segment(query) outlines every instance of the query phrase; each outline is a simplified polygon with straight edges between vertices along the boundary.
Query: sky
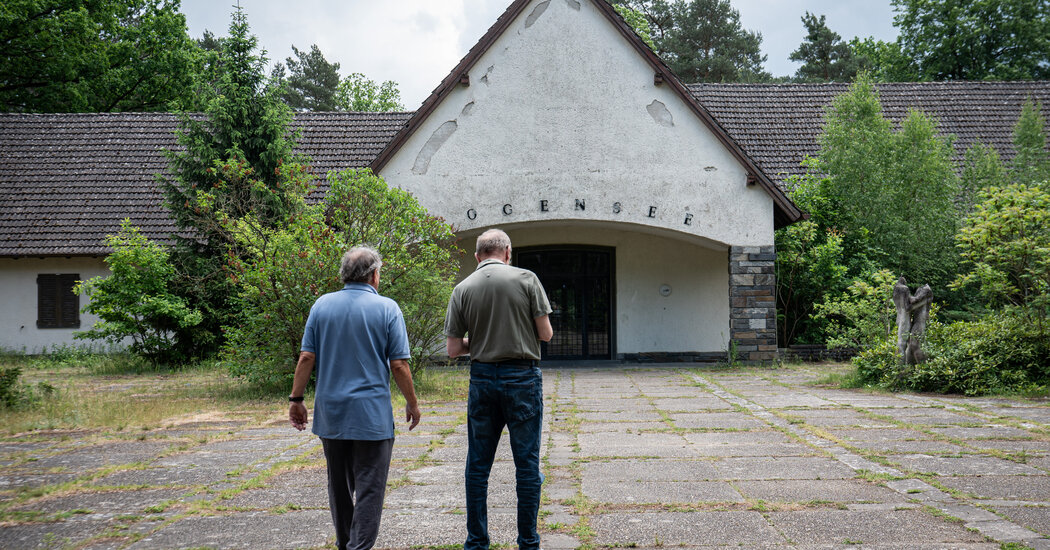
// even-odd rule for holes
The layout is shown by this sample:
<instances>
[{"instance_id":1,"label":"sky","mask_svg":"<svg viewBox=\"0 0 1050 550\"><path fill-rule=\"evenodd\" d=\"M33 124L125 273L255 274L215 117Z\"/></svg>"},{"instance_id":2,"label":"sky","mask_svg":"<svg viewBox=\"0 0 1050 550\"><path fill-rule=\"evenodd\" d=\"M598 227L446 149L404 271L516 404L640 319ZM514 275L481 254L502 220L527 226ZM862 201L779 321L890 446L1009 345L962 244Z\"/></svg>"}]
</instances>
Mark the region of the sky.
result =
<instances>
[{"instance_id":1,"label":"sky","mask_svg":"<svg viewBox=\"0 0 1050 550\"><path fill-rule=\"evenodd\" d=\"M404 106L414 111L510 4L513 0L295 0L239 0L247 15L251 29L272 64L292 55L292 45L307 51L315 43L328 61L340 63L340 74L361 73L378 82L393 80L398 84ZM859 36L891 41L897 37L890 0L730 0L745 29L762 33L762 53L767 56L764 67L775 76L793 75L800 64L787 59L803 40L805 33L801 18L806 11L826 17L827 26L847 40ZM181 0L190 35L198 39L206 28L218 36L225 36L236 0Z\"/></svg>"}]
</instances>

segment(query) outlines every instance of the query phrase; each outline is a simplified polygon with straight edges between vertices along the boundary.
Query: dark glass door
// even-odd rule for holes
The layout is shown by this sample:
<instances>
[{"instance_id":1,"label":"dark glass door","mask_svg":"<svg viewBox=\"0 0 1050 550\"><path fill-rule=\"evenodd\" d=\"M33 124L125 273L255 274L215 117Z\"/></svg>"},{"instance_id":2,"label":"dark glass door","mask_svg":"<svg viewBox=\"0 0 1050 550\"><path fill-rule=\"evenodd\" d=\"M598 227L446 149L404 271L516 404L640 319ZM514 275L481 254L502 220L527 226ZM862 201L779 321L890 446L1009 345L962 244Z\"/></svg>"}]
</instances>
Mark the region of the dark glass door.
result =
<instances>
[{"instance_id":1,"label":"dark glass door","mask_svg":"<svg viewBox=\"0 0 1050 550\"><path fill-rule=\"evenodd\" d=\"M550 316L554 334L551 342L543 344L543 359L610 359L612 355L612 249L596 248L527 248L515 251L515 265L535 272L545 288L553 311Z\"/></svg>"}]
</instances>

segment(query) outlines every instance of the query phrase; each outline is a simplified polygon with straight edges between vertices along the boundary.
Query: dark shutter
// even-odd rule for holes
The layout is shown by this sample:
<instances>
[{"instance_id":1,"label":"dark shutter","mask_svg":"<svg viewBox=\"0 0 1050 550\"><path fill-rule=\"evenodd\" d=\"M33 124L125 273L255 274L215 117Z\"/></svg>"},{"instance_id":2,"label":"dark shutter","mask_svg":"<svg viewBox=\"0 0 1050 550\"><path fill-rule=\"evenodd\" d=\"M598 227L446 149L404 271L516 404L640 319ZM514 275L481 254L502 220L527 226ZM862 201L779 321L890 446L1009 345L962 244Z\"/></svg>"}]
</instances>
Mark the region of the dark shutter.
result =
<instances>
[{"instance_id":1,"label":"dark shutter","mask_svg":"<svg viewBox=\"0 0 1050 550\"><path fill-rule=\"evenodd\" d=\"M79 296L73 292L73 287L80 278L79 274L40 274L37 279L38 289L38 328L80 328L79 311Z\"/></svg>"}]
</instances>

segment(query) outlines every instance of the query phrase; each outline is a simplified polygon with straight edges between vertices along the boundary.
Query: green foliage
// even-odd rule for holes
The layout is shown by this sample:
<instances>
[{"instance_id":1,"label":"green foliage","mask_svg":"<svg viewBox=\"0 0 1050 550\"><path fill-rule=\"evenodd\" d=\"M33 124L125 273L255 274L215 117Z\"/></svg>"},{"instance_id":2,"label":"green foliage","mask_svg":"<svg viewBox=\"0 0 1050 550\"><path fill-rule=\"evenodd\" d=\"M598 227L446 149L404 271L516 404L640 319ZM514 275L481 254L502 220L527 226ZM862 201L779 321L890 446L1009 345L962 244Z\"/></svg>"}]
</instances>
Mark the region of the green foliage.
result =
<instances>
[{"instance_id":1,"label":"green foliage","mask_svg":"<svg viewBox=\"0 0 1050 550\"><path fill-rule=\"evenodd\" d=\"M847 268L843 263L842 236L834 230L822 230L815 221L806 220L778 230L775 235L777 255L776 272L778 320L778 341L789 343L822 343L824 334L823 324L811 316L815 311L815 305L823 301L826 295L835 294L845 289Z\"/></svg>"},{"instance_id":2,"label":"green foliage","mask_svg":"<svg viewBox=\"0 0 1050 550\"><path fill-rule=\"evenodd\" d=\"M867 258L880 268L889 269L914 281L923 281L935 286L946 284L954 274L955 258L951 246L959 214L955 200L959 192L959 180L954 170L950 140L939 136L934 120L921 113L911 110L896 133L881 112L881 105L871 79L863 74L851 87L849 92L835 98L827 114L818 156L807 163L810 171L827 176L813 181L818 188L810 193L821 197L823 210L815 218L826 227L837 228L843 232L844 255L848 258ZM862 272L852 271L855 277Z\"/></svg>"},{"instance_id":3,"label":"green foliage","mask_svg":"<svg viewBox=\"0 0 1050 550\"><path fill-rule=\"evenodd\" d=\"M1048 330L1047 317L1050 312L1050 193L1039 188L1014 184L985 189L977 196L981 199L957 236L959 249L967 269L954 283L958 286L975 285L981 297L993 308L1007 307L1016 309L1042 330Z\"/></svg>"},{"instance_id":4,"label":"green foliage","mask_svg":"<svg viewBox=\"0 0 1050 550\"><path fill-rule=\"evenodd\" d=\"M0 43L4 46L0 59L0 110L20 112L88 112L169 110L172 105L180 106L190 99L193 78L198 66L197 48L187 34L184 16L179 12L179 0L92 0L81 2L54 0L5 0L0 11Z\"/></svg>"},{"instance_id":5,"label":"green foliage","mask_svg":"<svg viewBox=\"0 0 1050 550\"><path fill-rule=\"evenodd\" d=\"M796 72L796 78L801 81L818 82L848 82L853 80L858 70L858 64L849 45L841 40L841 36L827 27L824 15L816 16L807 11L802 18L807 34L799 48L790 54L789 59L804 63Z\"/></svg>"},{"instance_id":6,"label":"green foliage","mask_svg":"<svg viewBox=\"0 0 1050 550\"><path fill-rule=\"evenodd\" d=\"M656 51L683 82L752 82L769 80L772 76L761 67L767 57L761 54L762 34L742 29L738 11L732 8L729 0L630 0L613 3L617 5L625 5L643 15L648 21Z\"/></svg>"},{"instance_id":7,"label":"green foliage","mask_svg":"<svg viewBox=\"0 0 1050 550\"><path fill-rule=\"evenodd\" d=\"M991 315L975 321L958 321L948 324L933 321L928 328L924 348L930 357L920 365L906 365L899 361L895 343L889 338L864 351L852 360L863 383L890 389L979 395L989 393L1045 393L1050 382L1050 341L1043 332L1018 317L1009 315Z\"/></svg>"},{"instance_id":8,"label":"green foliage","mask_svg":"<svg viewBox=\"0 0 1050 550\"><path fill-rule=\"evenodd\" d=\"M165 248L150 241L125 219L120 234L107 237L107 245L114 251L104 259L112 274L106 277L97 277L76 286L75 291L88 297L89 301L82 311L96 315L101 319L89 330L75 333L73 337L81 339L104 340L118 345L128 338L132 340L129 350L146 358L154 363L176 362L185 359L174 354L174 339L177 330L198 325L203 320L200 312L188 306L185 300L172 294L169 287L175 273Z\"/></svg>"},{"instance_id":9,"label":"green foliage","mask_svg":"<svg viewBox=\"0 0 1050 550\"><path fill-rule=\"evenodd\" d=\"M1024 104L1019 118L1015 126L1013 142L1016 150L1016 155L1010 165L1011 178L1013 182L1025 185L1043 185L1046 190L1050 192L1050 186L1046 182L1050 181L1050 153L1046 149L1047 142L1045 128L1045 121L1041 113L1042 105L1029 99Z\"/></svg>"},{"instance_id":10,"label":"green foliage","mask_svg":"<svg viewBox=\"0 0 1050 550\"><path fill-rule=\"evenodd\" d=\"M349 170L328 175L329 189L323 202L309 205L305 200L309 187L301 184L288 186L298 208L278 227L267 227L252 216L222 221L234 240L236 253L230 255L228 271L240 290L239 303L244 313L241 323L228 329L228 339L222 357L233 373L256 383L290 383L301 343L302 331L313 302L321 295L343 287L337 276L341 258L348 248L365 243L375 248L383 258L380 292L398 302L404 313L413 356L412 367L417 373L425 364L424 358L443 342L442 327L445 307L456 270L452 230L443 220L430 216L408 192L388 187L383 180L367 170ZM231 179L245 176L234 166L224 174ZM208 196L202 196L202 208L214 207Z\"/></svg>"},{"instance_id":11,"label":"green foliage","mask_svg":"<svg viewBox=\"0 0 1050 550\"><path fill-rule=\"evenodd\" d=\"M978 141L969 147L965 155L963 170L960 182L960 204L963 208L964 213L969 214L980 190L991 187L1007 184L1008 173L1002 163L997 151L992 146L987 146Z\"/></svg>"},{"instance_id":12,"label":"green foliage","mask_svg":"<svg viewBox=\"0 0 1050 550\"><path fill-rule=\"evenodd\" d=\"M648 20L643 13L625 4L617 4L613 7L625 21L651 49L656 50L655 44L652 38L652 31Z\"/></svg>"},{"instance_id":13,"label":"green foliage","mask_svg":"<svg viewBox=\"0 0 1050 550\"><path fill-rule=\"evenodd\" d=\"M34 386L26 384L21 381L22 368L18 365L12 364L0 365L0 410L6 409L13 410L30 408L42 400L55 394L56 388L51 384L44 382L39 382Z\"/></svg>"},{"instance_id":14,"label":"green foliage","mask_svg":"<svg viewBox=\"0 0 1050 550\"><path fill-rule=\"evenodd\" d=\"M824 302L815 305L816 316L827 321L827 339L826 343L829 348L841 348L864 349L872 347L884 341L895 332L895 311L891 301L893 289L896 279L892 271L880 270L865 277L854 280L842 294L829 296Z\"/></svg>"},{"instance_id":15,"label":"green foliage","mask_svg":"<svg viewBox=\"0 0 1050 550\"><path fill-rule=\"evenodd\" d=\"M920 80L1019 80L1050 78L1050 4L1044 0L892 0L896 13L894 24L899 30L898 42L903 55L914 62Z\"/></svg>"},{"instance_id":16,"label":"green foliage","mask_svg":"<svg viewBox=\"0 0 1050 550\"><path fill-rule=\"evenodd\" d=\"M380 85L359 73L352 73L343 79L339 84L335 97L335 103L339 110L361 112L405 111L405 107L401 103L400 92L397 87L397 83L393 81L385 81Z\"/></svg>"},{"instance_id":17,"label":"green foliage","mask_svg":"<svg viewBox=\"0 0 1050 550\"><path fill-rule=\"evenodd\" d=\"M233 13L228 36L218 42L221 51L213 60L213 72L200 86L200 101L204 108L204 117L181 112L177 140L182 149L168 152L169 175L159 178L165 201L181 233L172 237L177 241L171 257L179 276L172 284L175 292L204 314L204 322L197 326L179 330L176 341L183 357L198 357L210 355L222 338L221 327L235 322L237 313L232 298L237 293L222 272L231 238L218 218L252 215L267 227L273 227L287 216L293 206L280 190L284 171L302 164L306 160L294 154L296 135L288 130L293 114L281 98L279 86L265 77L266 58L257 53L257 38L251 34L245 14L239 9ZM250 169L252 177L223 182L222 166L244 164ZM198 196L203 189L214 195L220 187L224 195L215 209L205 211L200 208Z\"/></svg>"},{"instance_id":18,"label":"green foliage","mask_svg":"<svg viewBox=\"0 0 1050 550\"><path fill-rule=\"evenodd\" d=\"M284 86L282 96L285 102L295 111L337 111L336 93L340 84L339 63L331 63L326 60L316 44L313 44L309 52L301 51L293 45L292 49L295 56L286 58L288 77L284 79L285 65L278 63L271 74Z\"/></svg>"},{"instance_id":19,"label":"green foliage","mask_svg":"<svg viewBox=\"0 0 1050 550\"><path fill-rule=\"evenodd\" d=\"M918 70L913 61L902 53L900 45L896 42L887 42L868 37L863 39L854 37L849 43L850 49L858 64L859 70L868 73L873 80L881 82L910 82L919 80Z\"/></svg>"}]
</instances>

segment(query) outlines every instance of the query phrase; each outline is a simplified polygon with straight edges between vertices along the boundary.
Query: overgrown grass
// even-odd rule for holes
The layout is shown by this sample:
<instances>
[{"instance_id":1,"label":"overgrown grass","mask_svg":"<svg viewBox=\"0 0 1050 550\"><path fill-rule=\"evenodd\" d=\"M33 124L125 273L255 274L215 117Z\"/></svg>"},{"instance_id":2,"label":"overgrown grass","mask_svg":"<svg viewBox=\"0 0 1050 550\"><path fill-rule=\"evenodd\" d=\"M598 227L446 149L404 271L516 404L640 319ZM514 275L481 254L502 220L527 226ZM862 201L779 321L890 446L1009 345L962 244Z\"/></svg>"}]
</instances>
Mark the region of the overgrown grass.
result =
<instances>
[{"instance_id":1,"label":"overgrown grass","mask_svg":"<svg viewBox=\"0 0 1050 550\"><path fill-rule=\"evenodd\" d=\"M14 434L36 430L71 429L98 429L135 432L203 419L224 419L262 422L283 420L287 410L286 396L290 388L252 384L231 376L212 362L203 362L175 369L154 365L135 356L124 354L103 354L67 349L53 355L32 357L17 353L0 353L0 368L15 366L21 369L21 383L29 387L45 384L55 389L50 395L42 395L23 406L5 409L0 417L0 434ZM416 394L424 401L445 401L466 398L468 380L462 368L433 368L415 377ZM395 406L403 406L404 400L392 383Z\"/></svg>"}]
</instances>

